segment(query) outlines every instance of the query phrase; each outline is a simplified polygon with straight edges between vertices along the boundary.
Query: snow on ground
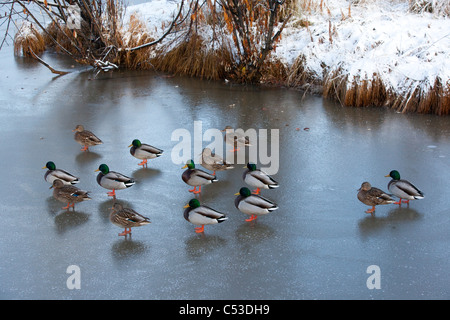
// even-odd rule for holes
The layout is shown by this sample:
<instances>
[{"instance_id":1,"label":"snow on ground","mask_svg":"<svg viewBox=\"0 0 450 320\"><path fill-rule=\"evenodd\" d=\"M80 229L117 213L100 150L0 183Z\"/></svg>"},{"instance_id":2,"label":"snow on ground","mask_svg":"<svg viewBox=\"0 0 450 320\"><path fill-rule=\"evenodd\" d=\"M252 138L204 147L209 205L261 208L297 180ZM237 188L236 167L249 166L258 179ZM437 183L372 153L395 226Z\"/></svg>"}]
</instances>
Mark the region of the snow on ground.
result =
<instances>
[{"instance_id":1,"label":"snow on ground","mask_svg":"<svg viewBox=\"0 0 450 320\"><path fill-rule=\"evenodd\" d=\"M371 80L376 73L387 86L400 93L410 87L411 82L433 85L437 76L441 79L441 83L450 85L450 18L436 17L428 13L419 14L408 12L408 1L399 2L383 0L361 2L357 5L352 5L349 18L348 1L331 0L326 2L331 12L306 14L303 18L310 22L308 28L295 28L291 26L283 31L283 37L275 52L287 65L291 65L298 56L303 55L306 59L306 68L320 79L323 75L323 67L326 66L332 70L340 68L344 74L348 73L351 80L355 76L362 80ZM330 21L332 35L330 40Z\"/></svg>"},{"instance_id":2,"label":"snow on ground","mask_svg":"<svg viewBox=\"0 0 450 320\"><path fill-rule=\"evenodd\" d=\"M339 69L343 73L361 80L371 80L376 73L387 87L400 94L416 83L420 84L423 91L434 84L436 77L440 78L442 84L450 86L450 19L427 13L416 13L408 12L408 0L361 0L356 4L352 4L349 13L349 2L345 0L324 0L322 8L319 7L320 0L312 0L314 5L305 10L299 9L283 31L281 40L277 45L274 55L290 68L298 57L305 57L305 68L320 81L324 75L324 67L330 71ZM136 11L148 25L149 29L156 36L161 35L176 12L180 1L170 0L153 0L149 2L127 7L127 16ZM308 21L308 28L303 25L299 21Z\"/></svg>"}]
</instances>

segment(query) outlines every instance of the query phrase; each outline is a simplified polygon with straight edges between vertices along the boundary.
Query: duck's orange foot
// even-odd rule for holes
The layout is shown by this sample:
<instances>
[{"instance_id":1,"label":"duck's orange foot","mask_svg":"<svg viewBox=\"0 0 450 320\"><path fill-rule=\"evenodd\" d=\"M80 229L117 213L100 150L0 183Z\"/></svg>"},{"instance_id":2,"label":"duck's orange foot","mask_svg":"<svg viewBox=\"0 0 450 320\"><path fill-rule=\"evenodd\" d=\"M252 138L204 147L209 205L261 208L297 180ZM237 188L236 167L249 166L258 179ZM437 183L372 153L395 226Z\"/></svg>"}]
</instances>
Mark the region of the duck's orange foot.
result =
<instances>
[{"instance_id":1,"label":"duck's orange foot","mask_svg":"<svg viewBox=\"0 0 450 320\"><path fill-rule=\"evenodd\" d=\"M257 219L257 216L252 214L249 219L245 219L245 221L249 222L253 221Z\"/></svg>"},{"instance_id":2,"label":"duck's orange foot","mask_svg":"<svg viewBox=\"0 0 450 320\"><path fill-rule=\"evenodd\" d=\"M143 161L138 164L139 165L143 167L147 167L147 159L144 159Z\"/></svg>"},{"instance_id":3,"label":"duck's orange foot","mask_svg":"<svg viewBox=\"0 0 450 320\"><path fill-rule=\"evenodd\" d=\"M197 187L192 188L194 189L190 189L187 191L191 192L195 192Z\"/></svg>"},{"instance_id":4,"label":"duck's orange foot","mask_svg":"<svg viewBox=\"0 0 450 320\"><path fill-rule=\"evenodd\" d=\"M110 196L114 197L115 199L116 193L115 195L115 190L111 191L113 192L108 192L107 195Z\"/></svg>"},{"instance_id":5,"label":"duck's orange foot","mask_svg":"<svg viewBox=\"0 0 450 320\"><path fill-rule=\"evenodd\" d=\"M204 225L200 226L202 227L196 227L195 230L196 233L203 233L204 231Z\"/></svg>"},{"instance_id":6,"label":"duck's orange foot","mask_svg":"<svg viewBox=\"0 0 450 320\"><path fill-rule=\"evenodd\" d=\"M193 191L194 194L198 194L201 193L201 187L200 185L197 191Z\"/></svg>"},{"instance_id":7,"label":"duck's orange foot","mask_svg":"<svg viewBox=\"0 0 450 320\"><path fill-rule=\"evenodd\" d=\"M62 209L66 209L67 210L71 207L75 208L74 207L74 203L70 204L72 203L67 203L69 204L65 207L62 207Z\"/></svg>"},{"instance_id":8,"label":"duck's orange foot","mask_svg":"<svg viewBox=\"0 0 450 320\"><path fill-rule=\"evenodd\" d=\"M258 189L252 191L252 194L259 195L260 193L260 188L256 188Z\"/></svg>"},{"instance_id":9,"label":"duck's orange foot","mask_svg":"<svg viewBox=\"0 0 450 320\"><path fill-rule=\"evenodd\" d=\"M402 202L408 204L409 206L409 201L411 200L402 200Z\"/></svg>"},{"instance_id":10,"label":"duck's orange foot","mask_svg":"<svg viewBox=\"0 0 450 320\"><path fill-rule=\"evenodd\" d=\"M367 213L373 214L375 211L375 207L373 206L372 208L367 210L367 211L364 212Z\"/></svg>"},{"instance_id":11,"label":"duck's orange foot","mask_svg":"<svg viewBox=\"0 0 450 320\"><path fill-rule=\"evenodd\" d=\"M129 234L131 234L131 228L127 228L129 229L128 231L126 227L125 230L121 233L117 234L120 236L125 236Z\"/></svg>"},{"instance_id":12,"label":"duck's orange foot","mask_svg":"<svg viewBox=\"0 0 450 320\"><path fill-rule=\"evenodd\" d=\"M89 151L88 146L86 145L80 150L83 151Z\"/></svg>"}]
</instances>

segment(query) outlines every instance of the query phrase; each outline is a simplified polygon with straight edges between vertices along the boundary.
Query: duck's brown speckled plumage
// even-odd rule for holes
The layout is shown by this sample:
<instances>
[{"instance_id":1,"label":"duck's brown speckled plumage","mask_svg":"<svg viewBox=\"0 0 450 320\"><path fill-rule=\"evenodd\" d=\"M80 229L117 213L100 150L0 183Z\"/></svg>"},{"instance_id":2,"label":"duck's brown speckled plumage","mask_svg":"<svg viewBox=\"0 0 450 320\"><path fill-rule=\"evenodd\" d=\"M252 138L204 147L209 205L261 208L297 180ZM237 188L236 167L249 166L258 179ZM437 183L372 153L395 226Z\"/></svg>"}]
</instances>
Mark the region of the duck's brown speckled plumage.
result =
<instances>
[{"instance_id":1,"label":"duck's brown speckled plumage","mask_svg":"<svg viewBox=\"0 0 450 320\"><path fill-rule=\"evenodd\" d=\"M65 185L60 179L54 180L51 188L53 188L53 197L59 201L66 203L68 203L68 206L64 208L67 209L71 206L74 208L75 203L78 203L83 201L90 200L89 192L80 189L72 185Z\"/></svg>"},{"instance_id":2,"label":"duck's brown speckled plumage","mask_svg":"<svg viewBox=\"0 0 450 320\"><path fill-rule=\"evenodd\" d=\"M123 207L123 205L119 203L114 203L112 210L110 214L109 219L113 224L126 230L123 232L118 235L126 235L131 233L131 227L138 227L146 225L150 223L150 219L140 214L131 208ZM126 229L130 229L128 231Z\"/></svg>"},{"instance_id":3,"label":"duck's brown speckled plumage","mask_svg":"<svg viewBox=\"0 0 450 320\"><path fill-rule=\"evenodd\" d=\"M360 189L358 191L357 198L363 203L369 206L372 206L372 209L367 210L366 213L373 213L375 210L375 206L379 205L390 204L394 203L395 201L390 195L380 189L371 186L370 182L363 182Z\"/></svg>"},{"instance_id":4,"label":"duck's brown speckled plumage","mask_svg":"<svg viewBox=\"0 0 450 320\"><path fill-rule=\"evenodd\" d=\"M95 134L90 131L83 129L85 128L81 125L77 125L75 129L72 131L75 131L74 137L75 141L86 148L93 146L98 145L103 143L101 139L98 138Z\"/></svg>"}]
</instances>

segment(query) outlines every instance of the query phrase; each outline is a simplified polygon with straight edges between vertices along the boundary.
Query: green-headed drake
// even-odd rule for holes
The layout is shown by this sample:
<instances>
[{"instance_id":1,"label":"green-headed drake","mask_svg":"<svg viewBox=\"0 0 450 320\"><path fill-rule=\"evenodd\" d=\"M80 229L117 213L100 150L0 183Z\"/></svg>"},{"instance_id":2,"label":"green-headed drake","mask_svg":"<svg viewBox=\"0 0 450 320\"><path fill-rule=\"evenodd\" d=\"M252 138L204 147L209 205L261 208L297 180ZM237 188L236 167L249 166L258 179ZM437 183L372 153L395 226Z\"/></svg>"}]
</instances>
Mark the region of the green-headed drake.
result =
<instances>
[{"instance_id":1,"label":"green-headed drake","mask_svg":"<svg viewBox=\"0 0 450 320\"><path fill-rule=\"evenodd\" d=\"M183 207L187 209L185 209L184 214L184 218L192 224L202 226L194 229L198 233L204 232L204 225L210 225L220 223L228 219L226 215L207 206L201 205L198 199L191 199L188 204Z\"/></svg>"},{"instance_id":2,"label":"green-headed drake","mask_svg":"<svg viewBox=\"0 0 450 320\"><path fill-rule=\"evenodd\" d=\"M375 212L375 206L380 205L391 204L395 202L395 201L390 195L379 189L371 186L370 182L363 182L361 186L358 190L357 198L363 203L369 206L373 207L364 212L372 214Z\"/></svg>"},{"instance_id":3,"label":"green-headed drake","mask_svg":"<svg viewBox=\"0 0 450 320\"><path fill-rule=\"evenodd\" d=\"M101 144L103 143L101 139L100 139L94 134L90 131L83 129L85 128L81 125L77 125L75 129L71 131L75 132L74 137L75 141L84 147L80 150L83 151L89 151L89 147Z\"/></svg>"},{"instance_id":4,"label":"green-headed drake","mask_svg":"<svg viewBox=\"0 0 450 320\"><path fill-rule=\"evenodd\" d=\"M401 205L402 199L406 200L402 202L409 204L409 200L416 200L424 198L424 194L416 187L410 182L404 179L400 179L400 173L396 170L392 170L389 174L384 177L390 177L392 178L388 184L388 190L394 195L399 198L399 201L394 203Z\"/></svg>"},{"instance_id":5,"label":"green-headed drake","mask_svg":"<svg viewBox=\"0 0 450 320\"><path fill-rule=\"evenodd\" d=\"M97 170L95 170L96 172L100 171L97 177L97 183L101 186L106 189L112 190L113 191L106 194L115 198L115 190L119 190L128 188L135 184L135 182L133 179L122 174L114 171L110 171L109 167L105 164L101 164Z\"/></svg>"},{"instance_id":6,"label":"green-headed drake","mask_svg":"<svg viewBox=\"0 0 450 320\"><path fill-rule=\"evenodd\" d=\"M278 188L279 186L278 182L273 179L273 178L263 171L257 168L255 163L248 163L242 177L245 183L257 189L252 192L255 194L259 194L261 189L271 189Z\"/></svg>"},{"instance_id":7,"label":"green-headed drake","mask_svg":"<svg viewBox=\"0 0 450 320\"><path fill-rule=\"evenodd\" d=\"M67 203L67 206L61 209L68 209L72 206L74 211L75 203L77 203L88 200L92 200L89 196L89 192L82 190L77 187L72 185L68 185L64 184L62 180L57 179L53 181L51 188L53 188L53 197L59 201Z\"/></svg>"},{"instance_id":8,"label":"green-headed drake","mask_svg":"<svg viewBox=\"0 0 450 320\"><path fill-rule=\"evenodd\" d=\"M123 207L122 204L116 202L111 209L112 210L110 214L109 219L113 224L117 226L125 229L123 232L118 234L120 236L126 236L127 234L131 234L131 227L138 227L146 225L150 223L150 219L141 215L134 210L130 208Z\"/></svg>"},{"instance_id":9,"label":"green-headed drake","mask_svg":"<svg viewBox=\"0 0 450 320\"><path fill-rule=\"evenodd\" d=\"M221 157L212 152L213 151L209 148L204 148L202 151L202 160L201 165L208 170L213 171L213 175L215 175L217 170L218 171L222 171L231 169L235 168L230 164L228 163Z\"/></svg>"},{"instance_id":10,"label":"green-headed drake","mask_svg":"<svg viewBox=\"0 0 450 320\"><path fill-rule=\"evenodd\" d=\"M130 145L127 147L130 147L130 154L134 157L143 161L138 164L138 165L142 165L142 167L147 167L147 163L148 159L153 159L162 155L164 151L160 149L155 147L148 144L143 143L138 139L134 139Z\"/></svg>"},{"instance_id":11,"label":"green-headed drake","mask_svg":"<svg viewBox=\"0 0 450 320\"><path fill-rule=\"evenodd\" d=\"M182 174L182 180L187 184L195 187L188 191L196 194L201 193L201 186L203 185L210 184L214 182L218 181L215 175L212 175L200 169L196 169L193 160L188 160L185 166L182 167L182 169L187 168ZM198 191L195 190L198 186Z\"/></svg>"},{"instance_id":12,"label":"green-headed drake","mask_svg":"<svg viewBox=\"0 0 450 320\"><path fill-rule=\"evenodd\" d=\"M256 219L261 215L265 215L279 208L274 202L259 195L252 194L250 190L246 187L242 187L238 193L236 193L235 204L236 208L251 217L245 221L252 221Z\"/></svg>"},{"instance_id":13,"label":"green-headed drake","mask_svg":"<svg viewBox=\"0 0 450 320\"><path fill-rule=\"evenodd\" d=\"M41 169L48 169L45 174L44 178L48 183L53 184L53 181L57 179L61 180L64 184L69 185L73 185L79 183L79 178L66 171L61 169L57 169L55 163L51 161L48 161L44 167Z\"/></svg>"}]
</instances>

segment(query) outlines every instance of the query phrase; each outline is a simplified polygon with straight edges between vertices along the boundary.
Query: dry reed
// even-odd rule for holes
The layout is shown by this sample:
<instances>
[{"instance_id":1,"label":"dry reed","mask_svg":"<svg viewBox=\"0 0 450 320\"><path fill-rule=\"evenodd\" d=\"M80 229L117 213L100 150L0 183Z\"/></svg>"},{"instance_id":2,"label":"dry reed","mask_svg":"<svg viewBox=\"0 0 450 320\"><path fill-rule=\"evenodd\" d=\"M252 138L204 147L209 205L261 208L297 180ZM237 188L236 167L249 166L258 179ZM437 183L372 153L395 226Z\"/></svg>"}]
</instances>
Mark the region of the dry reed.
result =
<instances>
[{"instance_id":1,"label":"dry reed","mask_svg":"<svg viewBox=\"0 0 450 320\"><path fill-rule=\"evenodd\" d=\"M145 24L134 14L131 14L128 28L124 31L119 32L118 41L121 47L130 49L151 42L155 40L149 33ZM137 50L120 50L117 59L114 63L129 69L138 69L142 70L151 68L150 59L152 48L148 47Z\"/></svg>"},{"instance_id":2,"label":"dry reed","mask_svg":"<svg viewBox=\"0 0 450 320\"><path fill-rule=\"evenodd\" d=\"M280 60L276 59L268 59L262 68L261 72L262 74L260 81L265 84L278 86L285 85L287 79L288 73L288 69Z\"/></svg>"},{"instance_id":3,"label":"dry reed","mask_svg":"<svg viewBox=\"0 0 450 320\"><path fill-rule=\"evenodd\" d=\"M64 25L58 25L54 22L51 22L46 29L47 33L44 33L45 46L54 48L57 52L61 51L60 47L56 45L54 41L60 44L60 46L72 54L77 54L78 52L73 44L74 44L73 39L74 30L70 29Z\"/></svg>"},{"instance_id":4,"label":"dry reed","mask_svg":"<svg viewBox=\"0 0 450 320\"><path fill-rule=\"evenodd\" d=\"M33 56L32 51L36 54L41 54L45 49L45 42L43 36L34 28L33 24L28 22L24 22L16 34L14 38L14 51L16 55L22 55L28 57Z\"/></svg>"},{"instance_id":5,"label":"dry reed","mask_svg":"<svg viewBox=\"0 0 450 320\"><path fill-rule=\"evenodd\" d=\"M442 84L440 79L436 78L433 85L427 86L422 83L412 82L408 84L408 88L402 93L395 92L392 88L387 88L380 77L375 73L372 79L359 79L357 78L349 79L348 75L342 74L341 70L337 69L327 75L324 80L323 89L323 93L324 97L334 99L340 102L343 106L366 107L370 106L383 107L388 107L403 113L415 113L445 115L450 114L450 83Z\"/></svg>"},{"instance_id":6,"label":"dry reed","mask_svg":"<svg viewBox=\"0 0 450 320\"><path fill-rule=\"evenodd\" d=\"M174 74L191 76L211 80L225 79L227 72L227 67L232 63L232 58L230 50L224 46L219 49L207 49L202 38L196 34L192 34L186 41L182 41L174 48L167 52L159 51L157 58L152 59L152 63L157 70Z\"/></svg>"},{"instance_id":7,"label":"dry reed","mask_svg":"<svg viewBox=\"0 0 450 320\"><path fill-rule=\"evenodd\" d=\"M420 13L427 12L435 14L437 16L450 17L450 0L409 0L409 9L411 12Z\"/></svg>"}]
</instances>

